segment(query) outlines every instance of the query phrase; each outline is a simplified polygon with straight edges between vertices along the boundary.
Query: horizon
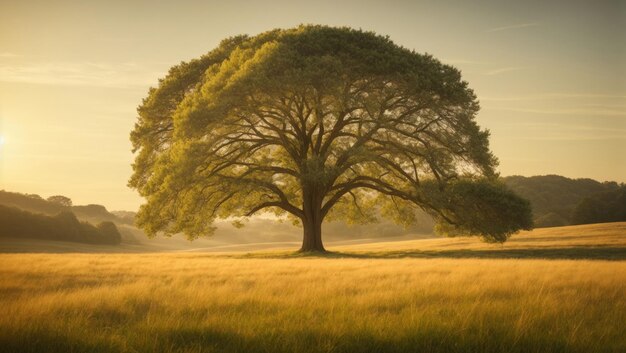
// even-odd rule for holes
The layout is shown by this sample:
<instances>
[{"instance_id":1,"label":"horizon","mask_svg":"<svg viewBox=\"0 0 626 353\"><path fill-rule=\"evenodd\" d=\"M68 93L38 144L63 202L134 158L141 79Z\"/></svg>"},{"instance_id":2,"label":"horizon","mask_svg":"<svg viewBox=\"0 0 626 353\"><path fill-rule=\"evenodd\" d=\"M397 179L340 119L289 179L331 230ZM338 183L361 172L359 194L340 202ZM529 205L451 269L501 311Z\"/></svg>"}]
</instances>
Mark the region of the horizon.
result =
<instances>
[{"instance_id":1,"label":"horizon","mask_svg":"<svg viewBox=\"0 0 626 353\"><path fill-rule=\"evenodd\" d=\"M361 28L388 37L396 43L421 53L427 52L443 62L457 67L482 104L477 120L481 127L491 130L491 149L500 161L499 173L508 176L559 175L574 179L626 182L626 65L626 33L625 4L618 1L585 2L559 1L547 4L537 2L518 4L487 1L478 4L395 1L392 6L373 3L285 2L271 6L238 3L212 4L189 0L180 5L112 2L91 4L69 1L2 4L0 16L0 189L15 192L68 196L77 204L99 203L111 210L136 210L142 201L137 192L126 187L133 160L129 135L136 120L136 107L170 67L198 57L216 47L222 39L239 34L254 35L275 28L289 28L304 23Z\"/></svg>"}]
</instances>

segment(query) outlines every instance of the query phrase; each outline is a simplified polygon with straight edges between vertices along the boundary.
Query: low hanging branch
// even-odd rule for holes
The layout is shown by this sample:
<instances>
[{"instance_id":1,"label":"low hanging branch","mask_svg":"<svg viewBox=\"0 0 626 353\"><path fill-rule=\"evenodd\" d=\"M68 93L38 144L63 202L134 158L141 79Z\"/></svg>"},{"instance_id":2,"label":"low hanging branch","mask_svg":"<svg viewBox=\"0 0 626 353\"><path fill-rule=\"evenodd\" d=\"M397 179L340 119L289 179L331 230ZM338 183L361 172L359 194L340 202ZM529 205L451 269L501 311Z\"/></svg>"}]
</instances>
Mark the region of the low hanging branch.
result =
<instances>
[{"instance_id":1,"label":"low hanging branch","mask_svg":"<svg viewBox=\"0 0 626 353\"><path fill-rule=\"evenodd\" d=\"M270 212L295 218L303 224L303 251L324 251L320 227L325 218L356 217L368 221L381 212L405 223L417 209L425 210L442 223L440 228L451 234L477 234L493 241L503 241L516 230L531 228L529 205L497 183L494 168L498 162L488 149L488 132L479 128L474 120L479 108L475 95L461 79L459 71L432 58L398 46L385 37L356 30L318 26L302 26L294 29L270 31L254 37L241 36L228 39L202 58L174 67L139 107L139 119L131 137L137 155L130 184L148 201L140 210L138 222L149 234L186 232L191 238L211 233L215 218L247 217L259 212Z\"/></svg>"}]
</instances>

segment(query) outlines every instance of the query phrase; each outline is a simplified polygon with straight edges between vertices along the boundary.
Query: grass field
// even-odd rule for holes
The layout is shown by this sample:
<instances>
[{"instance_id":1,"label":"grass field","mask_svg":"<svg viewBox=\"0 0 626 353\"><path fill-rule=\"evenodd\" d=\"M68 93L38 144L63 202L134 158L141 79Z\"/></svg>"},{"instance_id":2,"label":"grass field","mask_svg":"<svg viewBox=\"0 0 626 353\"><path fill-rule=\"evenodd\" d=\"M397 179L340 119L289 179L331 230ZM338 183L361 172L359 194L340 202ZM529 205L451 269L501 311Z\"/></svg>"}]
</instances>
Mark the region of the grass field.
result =
<instances>
[{"instance_id":1,"label":"grass field","mask_svg":"<svg viewBox=\"0 0 626 353\"><path fill-rule=\"evenodd\" d=\"M0 351L5 352L626 352L626 223L609 224L543 229L518 235L505 245L485 244L476 239L433 239L337 247L326 257L301 257L282 251L247 253L49 254L0 254Z\"/></svg>"}]
</instances>

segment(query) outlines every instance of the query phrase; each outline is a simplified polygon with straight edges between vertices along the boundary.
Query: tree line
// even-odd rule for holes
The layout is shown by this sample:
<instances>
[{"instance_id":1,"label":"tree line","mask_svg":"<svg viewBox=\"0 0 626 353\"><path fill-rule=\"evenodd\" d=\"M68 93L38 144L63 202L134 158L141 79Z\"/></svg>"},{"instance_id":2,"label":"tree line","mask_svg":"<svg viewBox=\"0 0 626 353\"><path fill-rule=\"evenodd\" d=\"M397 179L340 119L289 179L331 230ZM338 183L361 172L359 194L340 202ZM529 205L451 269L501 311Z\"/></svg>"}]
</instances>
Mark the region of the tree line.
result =
<instances>
[{"instance_id":1,"label":"tree line","mask_svg":"<svg viewBox=\"0 0 626 353\"><path fill-rule=\"evenodd\" d=\"M115 224L109 221L102 222L95 226L89 223L79 221L72 212L64 211L54 216L48 216L41 214L37 214L11 207L0 205L0 237L28 238L48 240L56 240L95 244L118 245L121 241L121 236Z\"/></svg>"},{"instance_id":2,"label":"tree line","mask_svg":"<svg viewBox=\"0 0 626 353\"><path fill-rule=\"evenodd\" d=\"M626 199L624 195L625 185L614 182L600 182L589 178L572 179L557 175L545 175L532 177L516 176L503 177L503 181L509 188L522 197L531 202L535 227L549 227L579 224L626 221Z\"/></svg>"},{"instance_id":3,"label":"tree line","mask_svg":"<svg viewBox=\"0 0 626 353\"><path fill-rule=\"evenodd\" d=\"M573 212L572 219L572 224L583 224L626 221L626 185L621 185L618 189L600 193L584 198L576 207Z\"/></svg>"}]
</instances>

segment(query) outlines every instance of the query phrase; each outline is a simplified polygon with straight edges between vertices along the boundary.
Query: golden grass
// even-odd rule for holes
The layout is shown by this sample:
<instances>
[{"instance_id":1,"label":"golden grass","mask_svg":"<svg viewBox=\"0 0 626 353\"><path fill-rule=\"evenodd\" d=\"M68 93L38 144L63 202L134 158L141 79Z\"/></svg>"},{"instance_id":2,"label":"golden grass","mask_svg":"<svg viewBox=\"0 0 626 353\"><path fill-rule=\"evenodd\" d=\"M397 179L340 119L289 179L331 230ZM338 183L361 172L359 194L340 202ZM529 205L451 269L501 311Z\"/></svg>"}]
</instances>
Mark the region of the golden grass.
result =
<instances>
[{"instance_id":1,"label":"golden grass","mask_svg":"<svg viewBox=\"0 0 626 353\"><path fill-rule=\"evenodd\" d=\"M193 253L137 254L0 254L0 351L8 352L626 352L626 260L600 260L449 258L443 255L432 258L383 258L384 243L341 249L346 258L322 257L286 258L280 253L262 255L269 258L235 258L231 256ZM554 229L542 236L541 229L526 237L527 243L536 246L552 237L557 249L587 242L585 247L619 248L624 241L619 224L612 224L614 237L606 227L595 240L564 239L572 234L590 234L588 229ZM391 252L431 251L445 253L447 249L475 251L484 246L491 251L494 244L463 244L467 239L437 239L397 245ZM445 246L434 246L432 241L443 241ZM503 246L521 247L512 243Z\"/></svg>"},{"instance_id":2,"label":"golden grass","mask_svg":"<svg viewBox=\"0 0 626 353\"><path fill-rule=\"evenodd\" d=\"M614 223L607 223L547 228L540 228L530 231L524 231L514 235L506 242L502 244L492 244L481 242L477 237L445 238L422 239L383 243L360 244L346 248L339 247L338 250L402 250L411 249L434 250L460 249L473 250L487 250L500 249L504 250L521 249L535 250L540 249L550 249L580 247L626 247L626 222L618 222Z\"/></svg>"},{"instance_id":3,"label":"golden grass","mask_svg":"<svg viewBox=\"0 0 626 353\"><path fill-rule=\"evenodd\" d=\"M474 258L529 258L626 260L626 222L595 224L549 228L543 228L522 232L511 237L505 244L491 244L483 242L475 237L447 238L441 238L401 241L385 243L360 244L348 247L336 247L332 249L347 255L363 255L386 258L393 257L451 257Z\"/></svg>"}]
</instances>

